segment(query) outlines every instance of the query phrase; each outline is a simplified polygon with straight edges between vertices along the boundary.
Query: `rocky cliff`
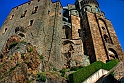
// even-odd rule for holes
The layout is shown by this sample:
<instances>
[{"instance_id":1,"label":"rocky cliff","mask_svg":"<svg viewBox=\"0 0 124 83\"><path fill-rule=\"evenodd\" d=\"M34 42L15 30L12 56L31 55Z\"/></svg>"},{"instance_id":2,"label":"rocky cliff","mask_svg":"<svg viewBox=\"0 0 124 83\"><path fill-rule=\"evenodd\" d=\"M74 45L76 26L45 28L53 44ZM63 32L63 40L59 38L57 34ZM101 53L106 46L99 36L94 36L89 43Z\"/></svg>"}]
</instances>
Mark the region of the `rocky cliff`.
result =
<instances>
[{"instance_id":1,"label":"rocky cliff","mask_svg":"<svg viewBox=\"0 0 124 83\"><path fill-rule=\"evenodd\" d=\"M39 55L35 47L33 46L29 43L24 42L19 40L18 36L11 36L13 37L9 38L6 44L6 46L1 56L0 67L0 83L38 83L43 81L49 83L66 83L64 78L62 78L60 74L56 72L53 72L56 71L58 71L54 68L53 68L52 64L46 64L47 62L43 59L44 57L43 55ZM43 72L47 69L46 68L53 70L55 70L50 72Z\"/></svg>"}]
</instances>

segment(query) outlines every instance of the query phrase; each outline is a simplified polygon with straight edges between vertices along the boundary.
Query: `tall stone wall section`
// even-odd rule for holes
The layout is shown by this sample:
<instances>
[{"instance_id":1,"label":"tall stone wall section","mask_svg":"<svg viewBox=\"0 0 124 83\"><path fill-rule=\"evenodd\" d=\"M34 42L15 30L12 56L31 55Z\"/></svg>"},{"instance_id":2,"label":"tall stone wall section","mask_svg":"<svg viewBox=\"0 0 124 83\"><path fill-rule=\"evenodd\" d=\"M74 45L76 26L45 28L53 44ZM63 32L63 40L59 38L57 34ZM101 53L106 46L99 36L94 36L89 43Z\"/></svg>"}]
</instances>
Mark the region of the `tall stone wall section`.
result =
<instances>
[{"instance_id":1,"label":"tall stone wall section","mask_svg":"<svg viewBox=\"0 0 124 83\"><path fill-rule=\"evenodd\" d=\"M24 41L30 43L35 46L39 53L40 54L44 56L44 60L49 64L49 63L54 64L52 65L58 69L61 69L62 62L61 57L61 42L62 20L62 7L60 3L58 2L54 2L56 3L51 2L51 0L40 0L39 2L35 0L34 1L30 1L20 5L12 9L11 13L9 15L3 25L0 31L1 31L0 36L1 36L0 39L1 44L0 45L0 51L3 50L6 44L7 39L13 35L18 35L22 41Z\"/></svg>"}]
</instances>

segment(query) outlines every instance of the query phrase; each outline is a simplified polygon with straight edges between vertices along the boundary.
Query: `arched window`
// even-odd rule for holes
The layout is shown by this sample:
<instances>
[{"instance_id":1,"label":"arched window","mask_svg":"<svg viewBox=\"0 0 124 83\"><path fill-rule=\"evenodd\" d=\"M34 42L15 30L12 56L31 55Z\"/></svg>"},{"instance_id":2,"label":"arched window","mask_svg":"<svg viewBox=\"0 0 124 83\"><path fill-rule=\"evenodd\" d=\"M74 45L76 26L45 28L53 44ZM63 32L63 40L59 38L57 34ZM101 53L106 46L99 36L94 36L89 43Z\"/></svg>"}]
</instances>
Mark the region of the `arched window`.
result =
<instances>
[{"instance_id":1,"label":"arched window","mask_svg":"<svg viewBox=\"0 0 124 83\"><path fill-rule=\"evenodd\" d=\"M87 11L87 8L85 8L84 11Z\"/></svg>"},{"instance_id":2,"label":"arched window","mask_svg":"<svg viewBox=\"0 0 124 83\"><path fill-rule=\"evenodd\" d=\"M113 48L109 48L108 51L109 56L109 60L114 60L112 59L118 58L118 56L116 52Z\"/></svg>"},{"instance_id":3,"label":"arched window","mask_svg":"<svg viewBox=\"0 0 124 83\"><path fill-rule=\"evenodd\" d=\"M20 32L18 31L22 32L26 32L25 28L20 26L19 26L15 28L15 33Z\"/></svg>"},{"instance_id":4,"label":"arched window","mask_svg":"<svg viewBox=\"0 0 124 83\"><path fill-rule=\"evenodd\" d=\"M104 39L106 43L110 43L110 39L105 33L104 35Z\"/></svg>"},{"instance_id":5,"label":"arched window","mask_svg":"<svg viewBox=\"0 0 124 83\"><path fill-rule=\"evenodd\" d=\"M99 10L97 6L96 8L96 12L100 11Z\"/></svg>"},{"instance_id":6,"label":"arched window","mask_svg":"<svg viewBox=\"0 0 124 83\"><path fill-rule=\"evenodd\" d=\"M105 30L105 27L102 26L102 29Z\"/></svg>"},{"instance_id":7,"label":"arched window","mask_svg":"<svg viewBox=\"0 0 124 83\"><path fill-rule=\"evenodd\" d=\"M64 26L65 32L65 38L67 39L71 39L71 28L67 26Z\"/></svg>"},{"instance_id":8,"label":"arched window","mask_svg":"<svg viewBox=\"0 0 124 83\"><path fill-rule=\"evenodd\" d=\"M17 34L21 37L25 37L26 36L22 33Z\"/></svg>"}]
</instances>

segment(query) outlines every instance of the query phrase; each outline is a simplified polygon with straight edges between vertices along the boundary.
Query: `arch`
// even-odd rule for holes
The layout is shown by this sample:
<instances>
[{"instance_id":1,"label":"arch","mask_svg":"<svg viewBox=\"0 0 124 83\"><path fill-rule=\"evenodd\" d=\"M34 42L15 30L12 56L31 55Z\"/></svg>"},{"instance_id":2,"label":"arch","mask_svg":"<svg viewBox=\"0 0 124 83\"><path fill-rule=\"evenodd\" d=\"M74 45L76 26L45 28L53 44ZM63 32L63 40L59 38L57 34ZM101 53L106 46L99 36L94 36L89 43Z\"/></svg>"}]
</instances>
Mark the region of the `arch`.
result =
<instances>
[{"instance_id":1,"label":"arch","mask_svg":"<svg viewBox=\"0 0 124 83\"><path fill-rule=\"evenodd\" d=\"M17 34L21 37L25 37L26 36L22 33Z\"/></svg>"},{"instance_id":2,"label":"arch","mask_svg":"<svg viewBox=\"0 0 124 83\"><path fill-rule=\"evenodd\" d=\"M71 39L71 34L72 36L71 29L71 28L65 25L64 27L63 25L63 29L65 29L65 33L64 31L65 37L67 39Z\"/></svg>"},{"instance_id":3,"label":"arch","mask_svg":"<svg viewBox=\"0 0 124 83\"><path fill-rule=\"evenodd\" d=\"M65 25L66 26L70 28L71 28L71 23L65 21L64 20L62 24L64 29Z\"/></svg>"},{"instance_id":4,"label":"arch","mask_svg":"<svg viewBox=\"0 0 124 83\"><path fill-rule=\"evenodd\" d=\"M73 44L75 43L69 40L65 40L64 42L63 40L63 45L65 45L69 43Z\"/></svg>"},{"instance_id":5,"label":"arch","mask_svg":"<svg viewBox=\"0 0 124 83\"><path fill-rule=\"evenodd\" d=\"M109 56L109 60L111 60L117 58L118 60L118 55L116 51L112 48L109 48L108 51Z\"/></svg>"},{"instance_id":6,"label":"arch","mask_svg":"<svg viewBox=\"0 0 124 83\"><path fill-rule=\"evenodd\" d=\"M99 12L99 9L96 5L95 8L96 12Z\"/></svg>"},{"instance_id":7,"label":"arch","mask_svg":"<svg viewBox=\"0 0 124 83\"><path fill-rule=\"evenodd\" d=\"M15 28L15 33L19 32L18 31L22 32L26 32L25 28L20 26L19 26Z\"/></svg>"},{"instance_id":8,"label":"arch","mask_svg":"<svg viewBox=\"0 0 124 83\"><path fill-rule=\"evenodd\" d=\"M110 39L105 33L104 35L104 39L106 43L110 43Z\"/></svg>"},{"instance_id":9,"label":"arch","mask_svg":"<svg viewBox=\"0 0 124 83\"><path fill-rule=\"evenodd\" d=\"M84 13L86 11L91 11L91 6L89 5L85 5L83 8Z\"/></svg>"}]
</instances>

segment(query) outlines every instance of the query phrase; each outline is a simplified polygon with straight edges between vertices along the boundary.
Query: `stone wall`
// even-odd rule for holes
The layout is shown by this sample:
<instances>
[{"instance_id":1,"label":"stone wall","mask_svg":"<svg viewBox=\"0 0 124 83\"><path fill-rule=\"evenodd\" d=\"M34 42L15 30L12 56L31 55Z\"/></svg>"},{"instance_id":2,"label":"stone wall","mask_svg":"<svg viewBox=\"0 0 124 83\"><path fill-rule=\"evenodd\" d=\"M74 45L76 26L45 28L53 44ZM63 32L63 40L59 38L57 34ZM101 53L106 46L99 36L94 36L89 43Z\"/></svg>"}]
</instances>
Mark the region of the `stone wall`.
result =
<instances>
[{"instance_id":1,"label":"stone wall","mask_svg":"<svg viewBox=\"0 0 124 83\"><path fill-rule=\"evenodd\" d=\"M1 36L0 39L1 44L0 45L0 50L3 50L4 46L5 47L7 39L13 35L17 35L20 37L21 41L25 41L32 44L32 45L36 46L38 52L44 56L45 57L44 59L49 63L54 64L54 67L56 67L59 69L61 69L62 62L61 57L61 43L62 33L61 35L62 27L62 7L60 3L58 2L54 2L56 3L51 2L51 0L42 0L38 1L34 0L35 1L30 1L20 5L12 9L11 13L10 13L2 27L0 31L1 31L0 36Z\"/></svg>"}]
</instances>

